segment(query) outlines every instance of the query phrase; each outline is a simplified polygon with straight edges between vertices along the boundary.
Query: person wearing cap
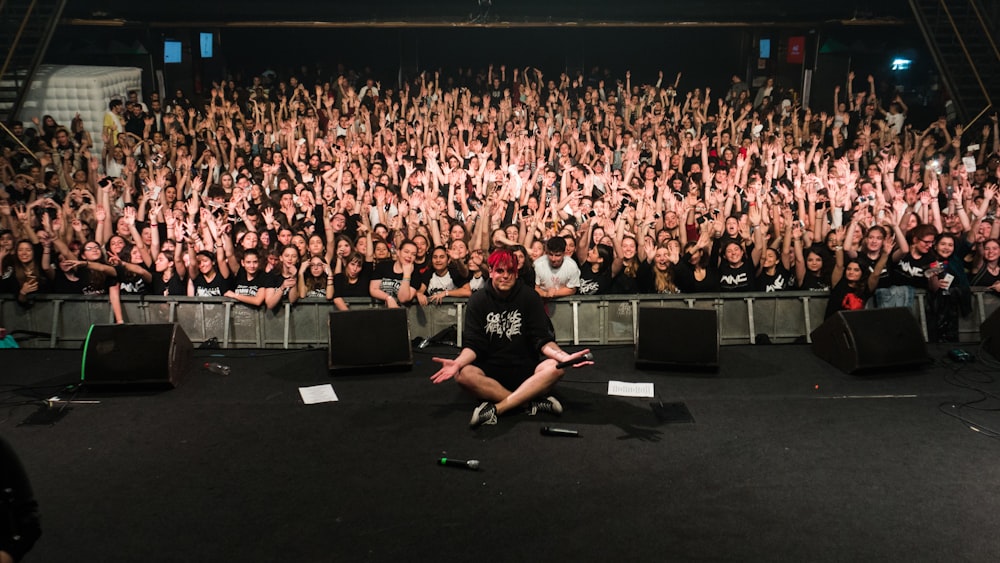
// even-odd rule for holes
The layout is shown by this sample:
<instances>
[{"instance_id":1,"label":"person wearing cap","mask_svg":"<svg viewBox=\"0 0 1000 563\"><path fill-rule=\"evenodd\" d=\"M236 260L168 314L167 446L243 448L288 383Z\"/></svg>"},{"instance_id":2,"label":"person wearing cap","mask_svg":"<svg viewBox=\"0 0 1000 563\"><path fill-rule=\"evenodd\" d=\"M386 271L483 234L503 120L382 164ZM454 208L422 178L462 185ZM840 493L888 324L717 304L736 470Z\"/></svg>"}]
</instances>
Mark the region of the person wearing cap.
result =
<instances>
[{"instance_id":1,"label":"person wearing cap","mask_svg":"<svg viewBox=\"0 0 1000 563\"><path fill-rule=\"evenodd\" d=\"M437 384L454 378L460 386L482 402L474 411L470 423L471 427L497 424L498 416L522 406L527 407L529 414L540 412L561 414L563 405L549 392L566 371L556 364L568 362L577 367L594 363L585 359L588 348L572 354L566 352L556 343L551 323L545 312L541 296L519 279L516 259L510 249L497 249L488 257L489 281L483 291L474 292L468 302L463 331L463 349L455 359L433 357L442 366L430 379Z\"/></svg>"}]
</instances>

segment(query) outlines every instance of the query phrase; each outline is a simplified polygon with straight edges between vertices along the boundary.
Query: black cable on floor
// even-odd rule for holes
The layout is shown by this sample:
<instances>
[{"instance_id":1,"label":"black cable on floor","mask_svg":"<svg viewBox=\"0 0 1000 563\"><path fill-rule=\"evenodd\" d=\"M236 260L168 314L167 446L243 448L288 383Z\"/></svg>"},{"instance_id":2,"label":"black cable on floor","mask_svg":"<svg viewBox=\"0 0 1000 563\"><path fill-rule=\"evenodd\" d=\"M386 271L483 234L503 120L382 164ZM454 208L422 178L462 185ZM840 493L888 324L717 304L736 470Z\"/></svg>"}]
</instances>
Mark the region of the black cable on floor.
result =
<instances>
[{"instance_id":1,"label":"black cable on floor","mask_svg":"<svg viewBox=\"0 0 1000 563\"><path fill-rule=\"evenodd\" d=\"M967 408L983 412L995 412L1000 411L1000 407L994 408L987 408L975 406L992 398L1000 401L1000 396L990 390L984 389L979 385L987 385L995 382L993 375L986 371L972 367L972 363L956 363L951 366L942 365L942 367L950 367L950 373L945 374L943 380L950 385L978 393L979 397L969 401L961 402L942 402L937 406L940 412L965 424L972 430L992 439L1000 439L1000 431L989 427L960 414L961 410ZM970 372L982 377L971 378L966 374Z\"/></svg>"}]
</instances>

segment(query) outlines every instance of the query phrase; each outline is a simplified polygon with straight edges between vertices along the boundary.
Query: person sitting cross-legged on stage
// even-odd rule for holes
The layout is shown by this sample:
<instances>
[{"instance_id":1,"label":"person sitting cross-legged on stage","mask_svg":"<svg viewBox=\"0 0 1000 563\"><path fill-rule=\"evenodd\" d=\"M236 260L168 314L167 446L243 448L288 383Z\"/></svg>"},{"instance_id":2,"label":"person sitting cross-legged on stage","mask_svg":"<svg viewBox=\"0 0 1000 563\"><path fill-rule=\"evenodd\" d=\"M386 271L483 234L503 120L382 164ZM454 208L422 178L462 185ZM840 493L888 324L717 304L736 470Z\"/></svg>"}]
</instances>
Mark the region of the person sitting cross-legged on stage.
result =
<instances>
[{"instance_id":1,"label":"person sitting cross-legged on stage","mask_svg":"<svg viewBox=\"0 0 1000 563\"><path fill-rule=\"evenodd\" d=\"M566 371L556 366L562 362L573 362L573 368L594 363L584 359L587 349L571 354L562 350L554 340L554 332L540 296L518 278L516 257L508 249L493 251L488 260L490 280L483 291L475 292L468 301L463 336L463 349L456 359L432 358L443 366L430 378L436 384L452 378L466 390L484 402L474 411L470 426L475 427L486 424L496 424L497 416L523 405L532 414L539 412L562 413L562 405L548 393Z\"/></svg>"}]
</instances>

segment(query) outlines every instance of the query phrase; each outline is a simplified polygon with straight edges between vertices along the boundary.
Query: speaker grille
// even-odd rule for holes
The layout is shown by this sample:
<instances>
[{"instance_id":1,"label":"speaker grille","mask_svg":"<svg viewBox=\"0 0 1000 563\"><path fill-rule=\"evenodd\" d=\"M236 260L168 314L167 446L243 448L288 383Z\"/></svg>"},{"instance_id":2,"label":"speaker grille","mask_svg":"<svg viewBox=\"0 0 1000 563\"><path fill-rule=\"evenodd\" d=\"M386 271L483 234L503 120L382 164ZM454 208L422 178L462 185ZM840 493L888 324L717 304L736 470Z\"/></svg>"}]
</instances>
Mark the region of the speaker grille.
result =
<instances>
[{"instance_id":1,"label":"speaker grille","mask_svg":"<svg viewBox=\"0 0 1000 563\"><path fill-rule=\"evenodd\" d=\"M719 350L717 316L715 309L689 309L658 307L640 307L636 343L636 365L642 367L677 367L714 368L718 367Z\"/></svg>"},{"instance_id":2,"label":"speaker grille","mask_svg":"<svg viewBox=\"0 0 1000 563\"><path fill-rule=\"evenodd\" d=\"M178 385L187 371L192 349L190 341L180 326L172 324L135 324L131 325L93 325L89 331L84 350L81 372L81 381L89 386L157 386L174 387Z\"/></svg>"},{"instance_id":3,"label":"speaker grille","mask_svg":"<svg viewBox=\"0 0 1000 563\"><path fill-rule=\"evenodd\" d=\"M345 370L383 368L409 369L413 366L412 348L410 340L406 310L401 308L394 309L363 309L332 312L329 316L329 329L330 339L328 359L328 366L331 371Z\"/></svg>"},{"instance_id":4,"label":"speaker grille","mask_svg":"<svg viewBox=\"0 0 1000 563\"><path fill-rule=\"evenodd\" d=\"M912 312L905 307L854 311L842 311L831 317L811 334L813 352L819 357L847 373L855 373L882 368L905 367L929 362L929 357L921 329Z\"/></svg>"}]
</instances>

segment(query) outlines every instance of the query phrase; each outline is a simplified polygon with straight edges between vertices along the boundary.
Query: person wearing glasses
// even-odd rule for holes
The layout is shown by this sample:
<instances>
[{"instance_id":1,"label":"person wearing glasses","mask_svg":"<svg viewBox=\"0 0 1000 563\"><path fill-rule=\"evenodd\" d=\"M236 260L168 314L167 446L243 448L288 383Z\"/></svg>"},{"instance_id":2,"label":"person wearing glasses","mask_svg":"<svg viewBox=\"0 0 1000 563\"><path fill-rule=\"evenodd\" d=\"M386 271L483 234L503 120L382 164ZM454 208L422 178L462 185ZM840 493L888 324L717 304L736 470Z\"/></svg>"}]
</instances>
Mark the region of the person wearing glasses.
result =
<instances>
[{"instance_id":1,"label":"person wearing glasses","mask_svg":"<svg viewBox=\"0 0 1000 563\"><path fill-rule=\"evenodd\" d=\"M902 286L910 286L920 289L928 289L928 279L932 272L936 258L933 250L937 239L937 232L933 225L927 224L919 224L908 232L909 247L908 252L897 249L893 256L893 267L891 273L893 285Z\"/></svg>"},{"instance_id":2,"label":"person wearing glasses","mask_svg":"<svg viewBox=\"0 0 1000 563\"><path fill-rule=\"evenodd\" d=\"M464 322L463 349L455 359L432 358L443 366L430 378L433 383L441 383L453 378L464 389L482 402L473 412L469 427L497 424L498 416L523 406L531 416L540 411L560 415L563 405L549 393L566 371L556 364L571 361L574 368L593 363L582 358L590 351L586 349L572 354L563 351L555 341L553 328L544 308L542 297L519 279L516 258L509 249L497 249L488 257L489 281L483 290L473 293L468 302Z\"/></svg>"}]
</instances>

